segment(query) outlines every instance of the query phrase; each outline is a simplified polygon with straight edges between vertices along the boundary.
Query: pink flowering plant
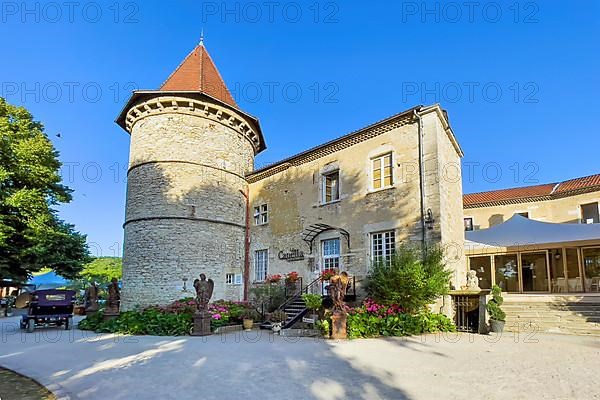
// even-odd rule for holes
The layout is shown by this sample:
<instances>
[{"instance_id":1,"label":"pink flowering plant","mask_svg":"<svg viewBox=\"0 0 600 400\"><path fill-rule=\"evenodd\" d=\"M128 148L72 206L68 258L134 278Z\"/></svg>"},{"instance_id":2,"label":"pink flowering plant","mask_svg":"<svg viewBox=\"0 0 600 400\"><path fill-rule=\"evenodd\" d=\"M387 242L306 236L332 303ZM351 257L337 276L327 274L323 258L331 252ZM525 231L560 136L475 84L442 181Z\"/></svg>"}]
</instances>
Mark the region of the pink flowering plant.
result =
<instances>
[{"instance_id":1,"label":"pink flowering plant","mask_svg":"<svg viewBox=\"0 0 600 400\"><path fill-rule=\"evenodd\" d=\"M192 298L185 298L164 306L152 306L137 310L120 313L119 318L104 322L102 312L82 320L79 325L81 329L92 330L105 333L118 333L138 335L176 336L189 334L193 324L193 316L197 310L196 300ZM211 328L214 329L223 325L241 324L242 316L245 311L253 308L249 303L219 300L208 305L208 310L211 315Z\"/></svg>"},{"instance_id":2,"label":"pink flowering plant","mask_svg":"<svg viewBox=\"0 0 600 400\"><path fill-rule=\"evenodd\" d=\"M382 304L377 302L372 299L366 299L360 307L352 308L348 309L347 326L348 338L363 338L385 336L403 336L442 331L453 331L455 328L451 321L444 315L425 312L415 315L406 313L404 309L397 304Z\"/></svg>"}]
</instances>

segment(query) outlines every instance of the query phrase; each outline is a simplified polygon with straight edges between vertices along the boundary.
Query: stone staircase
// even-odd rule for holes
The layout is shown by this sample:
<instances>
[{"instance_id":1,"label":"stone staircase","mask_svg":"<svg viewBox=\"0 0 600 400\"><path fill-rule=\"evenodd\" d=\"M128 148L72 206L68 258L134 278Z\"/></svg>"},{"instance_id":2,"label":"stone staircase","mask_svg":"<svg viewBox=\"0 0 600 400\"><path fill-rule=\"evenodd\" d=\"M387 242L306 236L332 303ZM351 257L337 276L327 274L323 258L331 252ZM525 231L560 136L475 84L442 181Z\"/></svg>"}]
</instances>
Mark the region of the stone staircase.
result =
<instances>
[{"instance_id":1,"label":"stone staircase","mask_svg":"<svg viewBox=\"0 0 600 400\"><path fill-rule=\"evenodd\" d=\"M506 331L523 333L528 332L560 333L568 334L600 336L600 296L566 295L506 295L504 299L503 309L507 314L505 329Z\"/></svg>"},{"instance_id":2,"label":"stone staircase","mask_svg":"<svg viewBox=\"0 0 600 400\"><path fill-rule=\"evenodd\" d=\"M305 303L301 297L295 298L288 304L283 308L287 316L287 318L283 326L284 329L292 326L298 321L305 315L307 311Z\"/></svg>"}]
</instances>

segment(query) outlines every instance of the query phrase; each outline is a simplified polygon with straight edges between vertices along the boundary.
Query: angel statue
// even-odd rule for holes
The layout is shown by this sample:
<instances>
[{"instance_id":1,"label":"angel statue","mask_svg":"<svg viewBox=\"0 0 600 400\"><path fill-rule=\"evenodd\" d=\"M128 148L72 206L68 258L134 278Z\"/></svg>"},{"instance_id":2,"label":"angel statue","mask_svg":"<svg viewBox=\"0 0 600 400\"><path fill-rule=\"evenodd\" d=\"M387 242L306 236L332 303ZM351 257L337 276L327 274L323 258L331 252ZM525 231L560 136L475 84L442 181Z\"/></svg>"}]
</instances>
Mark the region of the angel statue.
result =
<instances>
[{"instance_id":1,"label":"angel statue","mask_svg":"<svg viewBox=\"0 0 600 400\"><path fill-rule=\"evenodd\" d=\"M333 310L335 311L344 312L344 307L345 303L344 300L347 290L349 282L349 278L348 273L344 271L334 276L330 280L330 284L329 286L331 295L333 302Z\"/></svg>"},{"instance_id":2,"label":"angel statue","mask_svg":"<svg viewBox=\"0 0 600 400\"><path fill-rule=\"evenodd\" d=\"M194 287L196 291L196 302L199 313L207 310L210 299L212 296L214 288L214 282L211 278L207 280L205 274L201 273L199 277L201 279L194 279Z\"/></svg>"}]
</instances>

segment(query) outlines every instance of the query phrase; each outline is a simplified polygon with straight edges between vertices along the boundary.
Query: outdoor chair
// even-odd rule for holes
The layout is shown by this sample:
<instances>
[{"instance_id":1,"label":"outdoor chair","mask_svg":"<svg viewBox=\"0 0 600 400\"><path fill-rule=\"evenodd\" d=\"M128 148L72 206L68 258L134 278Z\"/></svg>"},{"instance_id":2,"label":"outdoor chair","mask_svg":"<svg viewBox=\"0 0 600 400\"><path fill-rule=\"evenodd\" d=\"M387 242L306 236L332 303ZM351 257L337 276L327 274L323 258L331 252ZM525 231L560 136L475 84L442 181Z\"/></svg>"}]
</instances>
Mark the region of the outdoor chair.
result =
<instances>
[{"instance_id":1,"label":"outdoor chair","mask_svg":"<svg viewBox=\"0 0 600 400\"><path fill-rule=\"evenodd\" d=\"M553 282L553 292L559 293L568 291L567 287L567 283L565 278L556 278Z\"/></svg>"},{"instance_id":2,"label":"outdoor chair","mask_svg":"<svg viewBox=\"0 0 600 400\"><path fill-rule=\"evenodd\" d=\"M600 292L600 277L592 277L590 281L590 286L588 291L593 291Z\"/></svg>"},{"instance_id":3,"label":"outdoor chair","mask_svg":"<svg viewBox=\"0 0 600 400\"><path fill-rule=\"evenodd\" d=\"M580 278L570 278L569 280L568 278L568 283L569 291L575 292L579 292L582 291L582 287L581 280Z\"/></svg>"}]
</instances>

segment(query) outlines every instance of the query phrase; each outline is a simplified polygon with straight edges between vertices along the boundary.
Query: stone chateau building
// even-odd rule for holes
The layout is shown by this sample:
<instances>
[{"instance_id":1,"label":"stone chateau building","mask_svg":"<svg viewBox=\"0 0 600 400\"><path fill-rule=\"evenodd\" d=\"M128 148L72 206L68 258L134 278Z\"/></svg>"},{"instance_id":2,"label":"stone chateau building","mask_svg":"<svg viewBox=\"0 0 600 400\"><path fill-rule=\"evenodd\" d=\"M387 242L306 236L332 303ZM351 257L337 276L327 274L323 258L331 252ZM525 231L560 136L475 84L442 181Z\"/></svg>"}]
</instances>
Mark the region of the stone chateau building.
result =
<instances>
[{"instance_id":1,"label":"stone chateau building","mask_svg":"<svg viewBox=\"0 0 600 400\"><path fill-rule=\"evenodd\" d=\"M447 247L447 264L455 272L453 284L458 287L463 284L467 268L463 253L464 233L460 160L463 154L450 126L447 114L439 105L415 107L264 168L255 170L254 157L267 148L258 120L238 107L202 42L184 60L158 90L143 90L134 92L116 122L131 135L126 212L122 303L126 310L138 305L164 304L187 295L193 279L203 272L215 281L215 299L245 300L251 283L263 281L269 275L297 271L306 283L314 280L323 268L340 268L355 277L359 286L373 260L385 259L401 244L440 244Z\"/></svg>"}]
</instances>

